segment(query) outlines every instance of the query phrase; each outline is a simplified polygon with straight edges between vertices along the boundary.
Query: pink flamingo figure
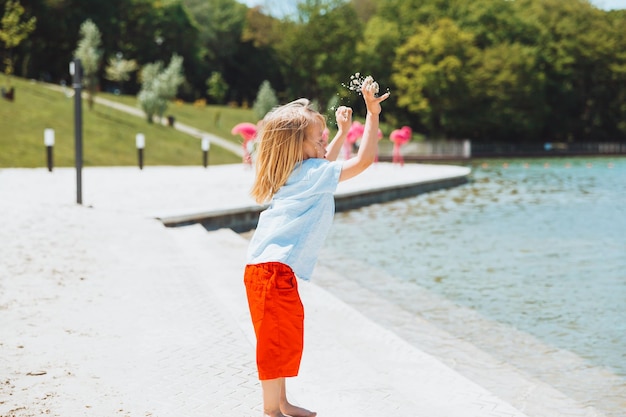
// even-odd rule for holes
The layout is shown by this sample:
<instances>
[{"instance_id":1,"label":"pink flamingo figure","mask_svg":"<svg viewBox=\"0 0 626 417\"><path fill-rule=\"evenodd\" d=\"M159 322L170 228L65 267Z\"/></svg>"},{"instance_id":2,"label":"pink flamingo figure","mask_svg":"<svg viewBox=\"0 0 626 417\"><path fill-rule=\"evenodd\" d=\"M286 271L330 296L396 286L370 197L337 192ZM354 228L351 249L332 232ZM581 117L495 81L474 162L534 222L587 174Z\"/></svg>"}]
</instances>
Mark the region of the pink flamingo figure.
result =
<instances>
[{"instance_id":1,"label":"pink flamingo figure","mask_svg":"<svg viewBox=\"0 0 626 417\"><path fill-rule=\"evenodd\" d=\"M236 125L231 129L231 134L236 135L238 134L242 136L243 140L243 163L250 165L252 164L252 159L250 153L248 149L248 143L256 138L257 130L257 125L248 122L244 122Z\"/></svg>"},{"instance_id":2,"label":"pink flamingo figure","mask_svg":"<svg viewBox=\"0 0 626 417\"><path fill-rule=\"evenodd\" d=\"M346 160L350 158L352 148L356 141L363 136L365 126L361 123L357 121L354 121L351 126L347 134L346 139L343 145L344 155Z\"/></svg>"},{"instance_id":3,"label":"pink flamingo figure","mask_svg":"<svg viewBox=\"0 0 626 417\"><path fill-rule=\"evenodd\" d=\"M404 126L400 129L397 129L391 132L390 136L390 140L394 143L392 161L394 163L398 163L402 166L404 165L404 161L403 157L400 152L400 147L410 141L412 134L412 130L409 126Z\"/></svg>"},{"instance_id":4,"label":"pink flamingo figure","mask_svg":"<svg viewBox=\"0 0 626 417\"><path fill-rule=\"evenodd\" d=\"M379 140L383 138L383 133L380 128L379 130L378 128L377 137ZM375 163L377 163L379 159L379 156L377 151L375 159Z\"/></svg>"},{"instance_id":5,"label":"pink flamingo figure","mask_svg":"<svg viewBox=\"0 0 626 417\"><path fill-rule=\"evenodd\" d=\"M345 159L349 159L353 145L364 135L364 126L361 122L354 121L350 128L343 146L344 150ZM383 132L378 128L377 136L379 140L383 138ZM378 162L378 153L375 158L375 162Z\"/></svg>"},{"instance_id":6,"label":"pink flamingo figure","mask_svg":"<svg viewBox=\"0 0 626 417\"><path fill-rule=\"evenodd\" d=\"M322 139L324 144L324 148L326 148L328 144L329 136L330 132L328 128L325 128L322 133Z\"/></svg>"}]
</instances>

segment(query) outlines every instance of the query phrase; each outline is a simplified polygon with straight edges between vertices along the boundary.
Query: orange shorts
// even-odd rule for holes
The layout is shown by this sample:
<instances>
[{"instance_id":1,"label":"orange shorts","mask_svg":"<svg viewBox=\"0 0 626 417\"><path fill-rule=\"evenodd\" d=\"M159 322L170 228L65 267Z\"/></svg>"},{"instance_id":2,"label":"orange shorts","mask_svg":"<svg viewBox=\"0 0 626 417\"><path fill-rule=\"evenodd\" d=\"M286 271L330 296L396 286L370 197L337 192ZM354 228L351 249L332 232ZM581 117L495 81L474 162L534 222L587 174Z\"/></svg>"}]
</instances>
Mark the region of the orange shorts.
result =
<instances>
[{"instance_id":1,"label":"orange shorts","mask_svg":"<svg viewBox=\"0 0 626 417\"><path fill-rule=\"evenodd\" d=\"M245 270L244 279L250 312L257 340L256 353L257 366L260 380L297 376L299 370L303 349L303 335L304 309L298 292L295 274L289 266L278 262L271 262L258 264L247 265Z\"/></svg>"}]
</instances>

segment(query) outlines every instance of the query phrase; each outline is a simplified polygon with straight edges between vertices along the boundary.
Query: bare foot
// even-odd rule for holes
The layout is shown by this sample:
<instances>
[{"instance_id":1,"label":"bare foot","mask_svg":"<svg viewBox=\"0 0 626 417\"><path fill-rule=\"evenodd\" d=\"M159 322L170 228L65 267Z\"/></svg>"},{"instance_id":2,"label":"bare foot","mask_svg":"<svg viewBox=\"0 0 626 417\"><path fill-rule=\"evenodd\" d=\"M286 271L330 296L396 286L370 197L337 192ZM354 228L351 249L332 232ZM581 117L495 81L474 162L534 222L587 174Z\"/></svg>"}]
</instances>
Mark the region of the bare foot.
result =
<instances>
[{"instance_id":1,"label":"bare foot","mask_svg":"<svg viewBox=\"0 0 626 417\"><path fill-rule=\"evenodd\" d=\"M287 403L281 406L281 412L290 417L315 417L318 413Z\"/></svg>"},{"instance_id":2,"label":"bare foot","mask_svg":"<svg viewBox=\"0 0 626 417\"><path fill-rule=\"evenodd\" d=\"M269 412L264 412L264 417L288 417L290 416L286 416L279 411L275 411L277 412L267 413Z\"/></svg>"}]
</instances>

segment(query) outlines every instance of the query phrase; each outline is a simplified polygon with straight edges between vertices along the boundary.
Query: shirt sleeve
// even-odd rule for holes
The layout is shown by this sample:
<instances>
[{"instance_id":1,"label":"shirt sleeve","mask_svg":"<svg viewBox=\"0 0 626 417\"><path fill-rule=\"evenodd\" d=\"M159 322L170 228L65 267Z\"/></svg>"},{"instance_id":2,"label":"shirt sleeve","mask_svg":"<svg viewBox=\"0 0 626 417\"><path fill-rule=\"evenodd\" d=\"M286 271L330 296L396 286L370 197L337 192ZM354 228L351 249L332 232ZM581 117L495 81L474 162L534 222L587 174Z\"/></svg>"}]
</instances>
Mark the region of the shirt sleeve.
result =
<instances>
[{"instance_id":1,"label":"shirt sleeve","mask_svg":"<svg viewBox=\"0 0 626 417\"><path fill-rule=\"evenodd\" d=\"M301 201L327 193L334 193L338 185L342 167L342 162L338 161L328 161L324 159L311 158L304 161L301 166L295 168L294 171L286 183L273 197L273 201L284 200L297 200Z\"/></svg>"},{"instance_id":2,"label":"shirt sleeve","mask_svg":"<svg viewBox=\"0 0 626 417\"><path fill-rule=\"evenodd\" d=\"M308 171L307 179L309 184L309 189L312 194L334 193L336 191L341 173L342 166L342 162L338 161L329 162L322 159L323 163Z\"/></svg>"}]
</instances>

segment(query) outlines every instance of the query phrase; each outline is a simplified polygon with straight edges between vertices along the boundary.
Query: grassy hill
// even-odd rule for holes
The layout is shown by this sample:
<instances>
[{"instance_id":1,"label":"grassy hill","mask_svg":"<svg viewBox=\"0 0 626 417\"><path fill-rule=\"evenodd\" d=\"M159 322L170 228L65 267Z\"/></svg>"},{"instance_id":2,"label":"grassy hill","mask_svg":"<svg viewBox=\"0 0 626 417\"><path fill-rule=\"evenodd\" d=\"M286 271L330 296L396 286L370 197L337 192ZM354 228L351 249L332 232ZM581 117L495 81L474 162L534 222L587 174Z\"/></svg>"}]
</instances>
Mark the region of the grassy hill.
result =
<instances>
[{"instance_id":1,"label":"grassy hill","mask_svg":"<svg viewBox=\"0 0 626 417\"><path fill-rule=\"evenodd\" d=\"M46 167L46 153L43 141L45 128L55 129L54 167L74 166L74 99L48 88L43 84L13 77L12 83L16 90L15 101L0 100L0 167ZM143 118L131 115L97 104L90 110L83 99L83 146L84 166L120 166L137 164L137 153L135 145L135 135L142 132L146 137L145 165L202 165L202 153L199 140L169 127L156 124L150 124ZM171 103L167 113L174 116L176 120L240 144L241 138L230 135L231 126L243 121L256 122L252 110L230 108L223 106L198 106ZM240 157L212 144L209 161L210 165L241 162ZM133 97L115 96L101 92L100 96L135 106L137 100ZM0 84L5 85L4 77Z\"/></svg>"}]
</instances>

